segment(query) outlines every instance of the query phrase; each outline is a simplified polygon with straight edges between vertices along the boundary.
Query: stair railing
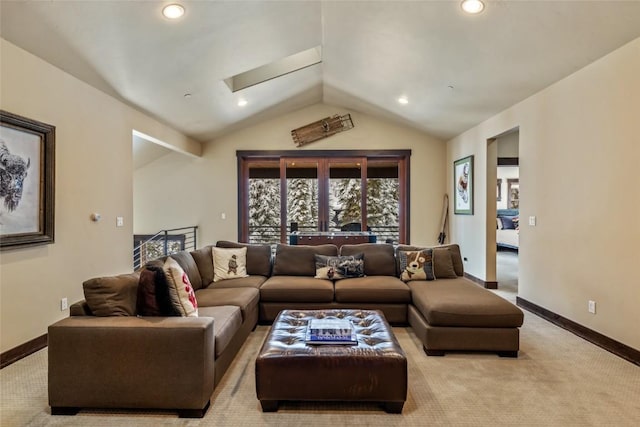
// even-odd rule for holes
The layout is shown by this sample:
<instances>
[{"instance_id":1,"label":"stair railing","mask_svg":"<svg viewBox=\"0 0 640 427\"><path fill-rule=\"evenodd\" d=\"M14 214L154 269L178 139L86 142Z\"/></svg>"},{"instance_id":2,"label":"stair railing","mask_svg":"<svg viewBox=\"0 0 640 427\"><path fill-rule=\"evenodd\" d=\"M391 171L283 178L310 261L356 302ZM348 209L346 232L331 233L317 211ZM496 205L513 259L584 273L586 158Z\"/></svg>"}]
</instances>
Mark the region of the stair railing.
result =
<instances>
[{"instance_id":1,"label":"stair railing","mask_svg":"<svg viewBox=\"0 0 640 427\"><path fill-rule=\"evenodd\" d=\"M197 246L197 232L198 226L190 226L178 228L162 230L152 235L134 235L133 266L135 271L149 261L184 250L195 250Z\"/></svg>"}]
</instances>

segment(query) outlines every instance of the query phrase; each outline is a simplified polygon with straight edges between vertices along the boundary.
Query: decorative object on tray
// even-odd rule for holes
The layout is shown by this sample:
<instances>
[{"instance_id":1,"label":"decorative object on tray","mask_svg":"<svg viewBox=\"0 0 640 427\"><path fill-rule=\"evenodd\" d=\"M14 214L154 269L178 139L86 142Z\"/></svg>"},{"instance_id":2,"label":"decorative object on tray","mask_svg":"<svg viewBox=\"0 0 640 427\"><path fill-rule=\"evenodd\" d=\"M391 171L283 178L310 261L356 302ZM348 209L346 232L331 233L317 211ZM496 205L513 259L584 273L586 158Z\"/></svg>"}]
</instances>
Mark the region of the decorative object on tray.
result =
<instances>
[{"instance_id":1,"label":"decorative object on tray","mask_svg":"<svg viewBox=\"0 0 640 427\"><path fill-rule=\"evenodd\" d=\"M54 243L54 225L55 135L55 126L43 123L4 111L0 111L0 200L0 249Z\"/></svg>"},{"instance_id":2,"label":"decorative object on tray","mask_svg":"<svg viewBox=\"0 0 640 427\"><path fill-rule=\"evenodd\" d=\"M352 129L354 126L350 114L344 115L336 115L319 120L291 131L292 138L297 147L300 147L307 144L327 137L346 130Z\"/></svg>"},{"instance_id":3,"label":"decorative object on tray","mask_svg":"<svg viewBox=\"0 0 640 427\"><path fill-rule=\"evenodd\" d=\"M352 345L357 345L357 338L355 330L350 321L343 319L312 319L308 322L305 340L306 344L329 344Z\"/></svg>"},{"instance_id":4,"label":"decorative object on tray","mask_svg":"<svg viewBox=\"0 0 640 427\"><path fill-rule=\"evenodd\" d=\"M473 162L474 156L473 155L454 161L454 214L464 214L473 215L473 188L474 184L473 177Z\"/></svg>"}]
</instances>

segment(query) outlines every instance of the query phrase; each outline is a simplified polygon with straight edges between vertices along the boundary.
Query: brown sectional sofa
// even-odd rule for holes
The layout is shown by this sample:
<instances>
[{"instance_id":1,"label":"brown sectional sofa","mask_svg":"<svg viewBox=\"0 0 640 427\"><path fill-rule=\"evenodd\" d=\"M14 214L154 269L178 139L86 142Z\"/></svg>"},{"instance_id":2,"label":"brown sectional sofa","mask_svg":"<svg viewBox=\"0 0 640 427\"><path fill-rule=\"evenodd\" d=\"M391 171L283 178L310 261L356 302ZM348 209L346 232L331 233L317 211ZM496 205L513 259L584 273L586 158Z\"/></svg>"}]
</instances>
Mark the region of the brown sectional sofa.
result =
<instances>
[{"instance_id":1,"label":"brown sectional sofa","mask_svg":"<svg viewBox=\"0 0 640 427\"><path fill-rule=\"evenodd\" d=\"M389 323L400 325L410 324L429 355L441 355L450 350L494 351L503 356L517 356L523 313L514 305L465 278L459 247L455 245L440 246L432 250L436 280L403 282L399 278L398 251L420 249L414 246L379 244L344 245L339 250L335 245L303 246L278 245L273 258L270 246L220 241L215 246L231 248L247 246L247 277L213 282L212 246L189 252L185 251L171 255L186 272L194 288L200 317L139 317L134 314L138 273L92 279L83 283L86 299L71 306L71 316L49 326L49 402L53 414L74 414L81 408L177 409L182 417L202 417L208 408L210 396L249 334L259 322L270 324L283 309L372 309L382 311ZM315 255L353 255L364 253L364 277L333 280L315 278Z\"/></svg>"}]
</instances>

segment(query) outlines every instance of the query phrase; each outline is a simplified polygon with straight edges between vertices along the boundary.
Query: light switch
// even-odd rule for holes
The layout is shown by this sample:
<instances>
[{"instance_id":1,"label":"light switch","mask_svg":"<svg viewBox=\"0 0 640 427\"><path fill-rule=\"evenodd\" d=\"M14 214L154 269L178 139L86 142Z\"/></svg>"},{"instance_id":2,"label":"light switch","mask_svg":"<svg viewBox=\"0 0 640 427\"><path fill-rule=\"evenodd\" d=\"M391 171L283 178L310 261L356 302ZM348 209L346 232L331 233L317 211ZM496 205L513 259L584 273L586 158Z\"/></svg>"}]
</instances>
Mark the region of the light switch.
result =
<instances>
[{"instance_id":1,"label":"light switch","mask_svg":"<svg viewBox=\"0 0 640 427\"><path fill-rule=\"evenodd\" d=\"M529 225L532 226L536 226L536 216L529 216Z\"/></svg>"},{"instance_id":2,"label":"light switch","mask_svg":"<svg viewBox=\"0 0 640 427\"><path fill-rule=\"evenodd\" d=\"M124 221L123 217L120 217L120 216L116 218L116 226L118 227L120 227L124 226Z\"/></svg>"},{"instance_id":3,"label":"light switch","mask_svg":"<svg viewBox=\"0 0 640 427\"><path fill-rule=\"evenodd\" d=\"M221 218L222 220L226 220L226 213L222 212L224 213L221 213Z\"/></svg>"}]
</instances>

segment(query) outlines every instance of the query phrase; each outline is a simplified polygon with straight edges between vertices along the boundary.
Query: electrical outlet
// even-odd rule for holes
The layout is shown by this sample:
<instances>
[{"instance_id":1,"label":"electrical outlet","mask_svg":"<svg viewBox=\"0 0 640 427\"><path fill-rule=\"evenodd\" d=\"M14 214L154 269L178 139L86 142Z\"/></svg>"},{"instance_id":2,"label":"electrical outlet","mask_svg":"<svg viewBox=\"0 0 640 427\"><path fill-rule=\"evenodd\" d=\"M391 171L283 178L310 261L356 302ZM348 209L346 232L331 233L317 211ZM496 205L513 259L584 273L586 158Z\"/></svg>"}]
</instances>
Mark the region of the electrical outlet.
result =
<instances>
[{"instance_id":1,"label":"electrical outlet","mask_svg":"<svg viewBox=\"0 0 640 427\"><path fill-rule=\"evenodd\" d=\"M589 300L588 303L588 309L589 313L596 314L596 302L592 300Z\"/></svg>"},{"instance_id":2,"label":"electrical outlet","mask_svg":"<svg viewBox=\"0 0 640 427\"><path fill-rule=\"evenodd\" d=\"M68 308L68 300L65 296L65 298L62 298L60 302L60 307L61 311L67 310Z\"/></svg>"},{"instance_id":3,"label":"electrical outlet","mask_svg":"<svg viewBox=\"0 0 640 427\"><path fill-rule=\"evenodd\" d=\"M226 213L222 212L224 213L221 213L221 218L222 220L226 220Z\"/></svg>"}]
</instances>

